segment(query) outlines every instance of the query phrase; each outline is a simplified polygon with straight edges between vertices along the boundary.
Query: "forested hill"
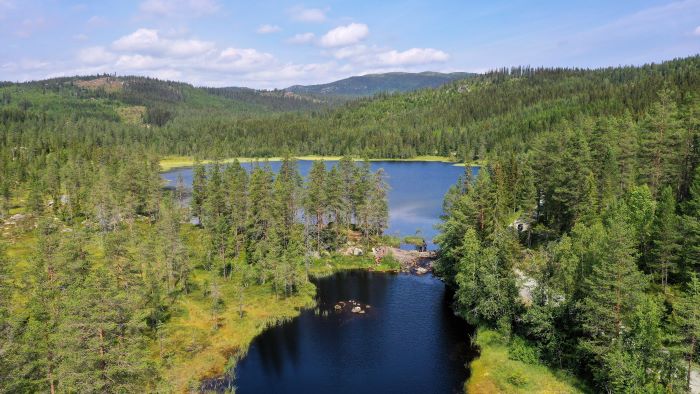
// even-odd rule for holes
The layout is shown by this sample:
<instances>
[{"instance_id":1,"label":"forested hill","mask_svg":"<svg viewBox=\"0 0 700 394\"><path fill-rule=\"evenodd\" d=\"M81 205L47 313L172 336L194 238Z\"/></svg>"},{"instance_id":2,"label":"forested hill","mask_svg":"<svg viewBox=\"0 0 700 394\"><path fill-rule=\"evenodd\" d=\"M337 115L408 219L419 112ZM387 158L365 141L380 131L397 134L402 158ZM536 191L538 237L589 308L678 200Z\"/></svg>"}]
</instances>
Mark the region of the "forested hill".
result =
<instances>
[{"instance_id":1,"label":"forested hill","mask_svg":"<svg viewBox=\"0 0 700 394\"><path fill-rule=\"evenodd\" d=\"M269 91L244 88L199 88L186 83L131 76L114 76L106 75L67 77L21 83L0 82L0 103L5 114L18 109L26 113L38 113L55 117L94 118L140 124L142 119L147 123L162 125L175 115L239 116L264 113L318 109L327 106L330 100L321 100L278 90Z\"/></svg>"},{"instance_id":2,"label":"forested hill","mask_svg":"<svg viewBox=\"0 0 700 394\"><path fill-rule=\"evenodd\" d=\"M408 92L426 88L436 88L455 80L468 78L477 74L461 72L448 73L428 72L415 73L395 72L370 75L355 76L325 84L311 85L294 85L284 90L299 94L319 96L338 96L353 97L370 96L380 93Z\"/></svg>"},{"instance_id":3,"label":"forested hill","mask_svg":"<svg viewBox=\"0 0 700 394\"><path fill-rule=\"evenodd\" d=\"M476 181L469 172L446 196L436 272L455 289L455 312L501 338L502 346L479 333L482 362L494 343L503 349L504 362L517 362L517 369L499 363L501 371L472 369L472 378L486 375L506 381L504 392L531 392L543 382L522 372L541 363L573 373L601 393L687 393L692 363L698 360L700 285L700 55L658 64L593 70L516 68L499 70L431 89L360 99L329 109L282 92L268 101L261 92L233 89L205 89L175 82L103 76L0 85L0 377L0 392L196 392L202 379L216 374L270 322L288 319L312 301L313 290L306 280L311 266L331 268L327 261L308 257L334 250L358 234L368 250L386 227L386 189L381 171L373 174L347 157L329 171L318 161L304 183L293 160L285 160L276 176L268 165L247 173L242 166L195 165L190 211L184 204L186 192L182 178L173 190L164 190L159 172L162 155L192 155L204 159L239 156L334 155L397 158L438 154L460 160L485 159ZM281 111L288 101L310 104L306 111ZM189 223L192 214L200 218L201 227Z\"/></svg>"},{"instance_id":4,"label":"forested hill","mask_svg":"<svg viewBox=\"0 0 700 394\"><path fill-rule=\"evenodd\" d=\"M288 152L299 155L354 155L375 158L406 158L418 155L439 155L467 161L483 159L490 153L526 150L535 136L545 131L565 129L567 125L585 119L626 116L633 120L640 119L659 98L659 91L668 90L670 98L682 108L689 107L700 88L700 57L695 56L641 67L618 67L593 70L516 68L499 70L448 84L439 88L360 99L332 108L316 107L316 103L303 98L270 98L281 105L289 102L320 109L273 113L267 97L247 90L193 88L189 85L138 78L131 81L102 77L89 81L61 79L0 87L0 120L3 145L32 147L35 142L33 133L41 134L50 128L53 138L64 142L99 141L101 145L138 146L160 155L197 155L201 157L278 156ZM240 98L252 95L266 104ZM74 121L68 128L64 118Z\"/></svg>"},{"instance_id":5,"label":"forested hill","mask_svg":"<svg viewBox=\"0 0 700 394\"><path fill-rule=\"evenodd\" d=\"M378 158L405 158L421 155L451 156L456 160L484 159L489 152L521 151L527 148L534 137L544 131L565 128L567 124L583 119L625 115L638 120L659 98L657 93L666 88L675 102L687 105L700 89L700 57L696 56L643 67L621 67L591 70L515 68L500 70L464 80L456 81L439 88L356 100L337 108L307 113L284 114L259 118L240 119L236 121L179 119L168 124L154 139L155 148L161 153L212 156L272 156L284 153L332 155L350 154Z\"/></svg>"}]
</instances>

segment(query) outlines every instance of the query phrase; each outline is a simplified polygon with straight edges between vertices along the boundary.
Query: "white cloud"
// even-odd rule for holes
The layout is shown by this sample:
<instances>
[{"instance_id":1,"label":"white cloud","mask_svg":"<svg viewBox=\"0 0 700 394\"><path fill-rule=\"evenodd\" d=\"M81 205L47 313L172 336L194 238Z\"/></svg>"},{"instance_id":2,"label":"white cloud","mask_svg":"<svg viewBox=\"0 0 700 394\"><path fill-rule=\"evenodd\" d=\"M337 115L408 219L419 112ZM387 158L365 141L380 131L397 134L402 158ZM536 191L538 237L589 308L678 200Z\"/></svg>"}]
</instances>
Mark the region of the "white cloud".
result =
<instances>
[{"instance_id":1,"label":"white cloud","mask_svg":"<svg viewBox=\"0 0 700 394\"><path fill-rule=\"evenodd\" d=\"M12 72L13 71L19 71L17 70L25 71L44 70L48 69L51 65L51 63L45 61L34 59L23 59L18 62L10 62L0 65L0 69Z\"/></svg>"},{"instance_id":2,"label":"white cloud","mask_svg":"<svg viewBox=\"0 0 700 394\"><path fill-rule=\"evenodd\" d=\"M217 1L213 0L145 0L140 4L139 8L143 13L164 16L199 16L216 13L220 7Z\"/></svg>"},{"instance_id":3,"label":"white cloud","mask_svg":"<svg viewBox=\"0 0 700 394\"><path fill-rule=\"evenodd\" d=\"M135 54L136 55L124 55L119 57L115 64L116 68L128 70L134 70L155 69L164 65L166 63L151 56Z\"/></svg>"},{"instance_id":4,"label":"white cloud","mask_svg":"<svg viewBox=\"0 0 700 394\"><path fill-rule=\"evenodd\" d=\"M102 46L93 46L95 47L90 47L80 50L78 54L78 58L81 62L89 64L96 64L105 63L113 61L116 57L114 54L108 51Z\"/></svg>"},{"instance_id":5,"label":"white cloud","mask_svg":"<svg viewBox=\"0 0 700 394\"><path fill-rule=\"evenodd\" d=\"M81 34L83 33L79 34L73 35L73 38L78 41L85 41L89 39L89 37L85 34Z\"/></svg>"},{"instance_id":6,"label":"white cloud","mask_svg":"<svg viewBox=\"0 0 700 394\"><path fill-rule=\"evenodd\" d=\"M700 26L698 26L694 29L693 34L695 34L693 35L700 36Z\"/></svg>"},{"instance_id":7,"label":"white cloud","mask_svg":"<svg viewBox=\"0 0 700 394\"><path fill-rule=\"evenodd\" d=\"M260 52L254 49L246 48L242 49L234 48L225 48L220 54L216 62L214 62L211 66L218 69L233 71L246 71L272 64L275 60L274 56L268 53Z\"/></svg>"},{"instance_id":8,"label":"white cloud","mask_svg":"<svg viewBox=\"0 0 700 394\"><path fill-rule=\"evenodd\" d=\"M268 34L277 32L282 31L280 27L276 25L265 24L261 26L257 29L257 33L262 34Z\"/></svg>"},{"instance_id":9,"label":"white cloud","mask_svg":"<svg viewBox=\"0 0 700 394\"><path fill-rule=\"evenodd\" d=\"M375 46L367 46L362 44L358 44L335 49L329 53L337 59L346 61L350 63L367 67L395 67L402 68L408 66L412 66L445 62L449 59L449 54L443 51L431 48L413 48L403 51L387 48L382 48Z\"/></svg>"},{"instance_id":10,"label":"white cloud","mask_svg":"<svg viewBox=\"0 0 700 394\"><path fill-rule=\"evenodd\" d=\"M329 31L323 36L321 37L320 44L326 47L332 47L345 46L355 44L367 37L369 33L369 30L367 25L359 23L352 23L347 25L337 27Z\"/></svg>"},{"instance_id":11,"label":"white cloud","mask_svg":"<svg viewBox=\"0 0 700 394\"><path fill-rule=\"evenodd\" d=\"M125 52L134 52L144 54L160 54L179 57L184 57L203 54L214 49L215 45L211 42L203 41L192 39L169 39L161 37L157 30L141 28L130 34L122 37L113 42L112 46L115 50Z\"/></svg>"},{"instance_id":12,"label":"white cloud","mask_svg":"<svg viewBox=\"0 0 700 394\"><path fill-rule=\"evenodd\" d=\"M324 22L326 19L326 11L318 8L313 8L295 7L289 10L293 20L305 22Z\"/></svg>"},{"instance_id":13,"label":"white cloud","mask_svg":"<svg viewBox=\"0 0 700 394\"><path fill-rule=\"evenodd\" d=\"M300 33L293 36L288 39L287 42L294 44L303 44L312 42L315 38L315 34L310 32L306 32L308 33Z\"/></svg>"},{"instance_id":14,"label":"white cloud","mask_svg":"<svg viewBox=\"0 0 700 394\"><path fill-rule=\"evenodd\" d=\"M113 44L114 49L122 51L139 51L148 50L158 45L159 38L158 33L156 30L141 28L130 34L117 39Z\"/></svg>"},{"instance_id":15,"label":"white cloud","mask_svg":"<svg viewBox=\"0 0 700 394\"><path fill-rule=\"evenodd\" d=\"M338 65L333 62L323 63L295 64L290 63L263 70L253 72L246 75L246 79L268 86L285 87L293 84L316 83L320 80L333 79L339 79L337 73Z\"/></svg>"},{"instance_id":16,"label":"white cloud","mask_svg":"<svg viewBox=\"0 0 700 394\"><path fill-rule=\"evenodd\" d=\"M342 59L355 58L362 56L370 52L370 49L364 45L357 45L353 46L349 46L338 49L333 52L333 56L338 59Z\"/></svg>"},{"instance_id":17,"label":"white cloud","mask_svg":"<svg viewBox=\"0 0 700 394\"><path fill-rule=\"evenodd\" d=\"M377 56L378 63L382 65L393 66L416 65L443 62L449 60L449 55L443 51L430 48L412 48L401 52L393 50L382 53Z\"/></svg>"}]
</instances>

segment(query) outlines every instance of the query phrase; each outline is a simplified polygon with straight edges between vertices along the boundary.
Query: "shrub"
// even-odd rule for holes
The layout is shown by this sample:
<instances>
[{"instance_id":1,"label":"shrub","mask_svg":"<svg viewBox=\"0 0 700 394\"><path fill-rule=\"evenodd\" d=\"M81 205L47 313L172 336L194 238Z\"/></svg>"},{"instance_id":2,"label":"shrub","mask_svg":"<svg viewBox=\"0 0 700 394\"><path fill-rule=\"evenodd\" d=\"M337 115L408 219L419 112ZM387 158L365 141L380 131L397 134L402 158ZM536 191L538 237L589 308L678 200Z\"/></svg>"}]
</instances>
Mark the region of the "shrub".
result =
<instances>
[{"instance_id":1,"label":"shrub","mask_svg":"<svg viewBox=\"0 0 700 394\"><path fill-rule=\"evenodd\" d=\"M539 349L535 347L530 344L525 340L515 335L510 343L508 351L510 359L523 362L527 364L538 364L540 359L540 353Z\"/></svg>"}]
</instances>

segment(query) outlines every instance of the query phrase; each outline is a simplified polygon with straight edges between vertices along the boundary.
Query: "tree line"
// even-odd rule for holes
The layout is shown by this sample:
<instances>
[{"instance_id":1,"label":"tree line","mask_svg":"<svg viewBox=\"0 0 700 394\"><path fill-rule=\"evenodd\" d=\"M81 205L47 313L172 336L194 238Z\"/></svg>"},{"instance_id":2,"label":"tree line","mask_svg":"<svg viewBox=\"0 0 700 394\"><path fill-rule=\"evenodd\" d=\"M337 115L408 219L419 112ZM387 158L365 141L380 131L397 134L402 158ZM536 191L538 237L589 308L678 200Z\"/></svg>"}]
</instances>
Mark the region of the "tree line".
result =
<instances>
[{"instance_id":1,"label":"tree line","mask_svg":"<svg viewBox=\"0 0 700 394\"><path fill-rule=\"evenodd\" d=\"M199 163L194 166L190 204L190 211L209 235L208 265L219 271L223 277L228 277L235 261L254 267L260 284L271 280L281 293L293 292L298 282L307 280L303 269L314 256L334 251L347 243L348 237L357 231L360 241L366 244L382 234L388 224L387 185L382 169L372 174L367 161L357 165L350 157L344 157L328 170L325 161L314 161L306 181L301 176L295 159L284 158L276 175L269 164L256 164L249 173L236 161L224 167L216 161L208 168ZM183 180L179 180L177 187L180 205L185 205Z\"/></svg>"},{"instance_id":2,"label":"tree line","mask_svg":"<svg viewBox=\"0 0 700 394\"><path fill-rule=\"evenodd\" d=\"M697 341L700 334L700 271L698 227L700 222L700 188L698 108L700 103L695 97L677 102L672 91L661 89L649 109L636 120L628 114L615 117L586 117L536 137L531 150L517 154L510 152L494 157L474 180L467 176L446 195L446 211L438 242L442 249L437 271L456 288L455 308L468 322L500 329L520 355L524 349L532 359L574 372L591 383L597 392L688 392L692 362L699 356Z\"/></svg>"},{"instance_id":3,"label":"tree line","mask_svg":"<svg viewBox=\"0 0 700 394\"><path fill-rule=\"evenodd\" d=\"M33 237L31 249L19 260L10 258L2 248L0 268L0 392L126 392L169 389L159 373L169 364L166 356L153 357L153 346L161 340L179 301L197 293L209 300L211 330L218 330L224 303L235 305L242 318L246 304L245 289L251 286L271 286L279 298L292 295L307 283L309 261L343 246L349 234L358 234L358 241L369 243L387 227L386 183L382 172L371 173L368 163L359 164L347 157L329 170L323 162L315 162L307 180L302 179L294 159L285 159L275 174L268 163L258 165L248 174L238 162L228 165L195 166L192 191L181 180L172 188L163 188L157 158L143 152L114 151L101 156L99 163L72 157L63 165L54 155L48 155L40 176L30 169L26 208L13 231L20 237ZM206 284L197 284L191 279L196 269L214 273ZM224 299L221 289L224 284L235 287L236 299ZM196 227L189 224L191 218L199 219ZM187 236L197 236L197 241L188 241Z\"/></svg>"}]
</instances>

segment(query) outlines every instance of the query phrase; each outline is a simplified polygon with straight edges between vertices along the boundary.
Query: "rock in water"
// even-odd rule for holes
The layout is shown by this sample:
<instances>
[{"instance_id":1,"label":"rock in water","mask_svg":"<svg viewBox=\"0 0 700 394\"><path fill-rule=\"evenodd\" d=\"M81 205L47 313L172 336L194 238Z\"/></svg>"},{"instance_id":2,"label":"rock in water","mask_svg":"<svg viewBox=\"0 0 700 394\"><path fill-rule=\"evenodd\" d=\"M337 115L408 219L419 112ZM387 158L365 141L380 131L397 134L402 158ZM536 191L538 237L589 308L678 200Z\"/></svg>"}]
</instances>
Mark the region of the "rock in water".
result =
<instances>
[{"instance_id":1,"label":"rock in water","mask_svg":"<svg viewBox=\"0 0 700 394\"><path fill-rule=\"evenodd\" d=\"M356 306L352 308L351 312L356 313L361 313L363 312L361 308L358 306Z\"/></svg>"}]
</instances>

